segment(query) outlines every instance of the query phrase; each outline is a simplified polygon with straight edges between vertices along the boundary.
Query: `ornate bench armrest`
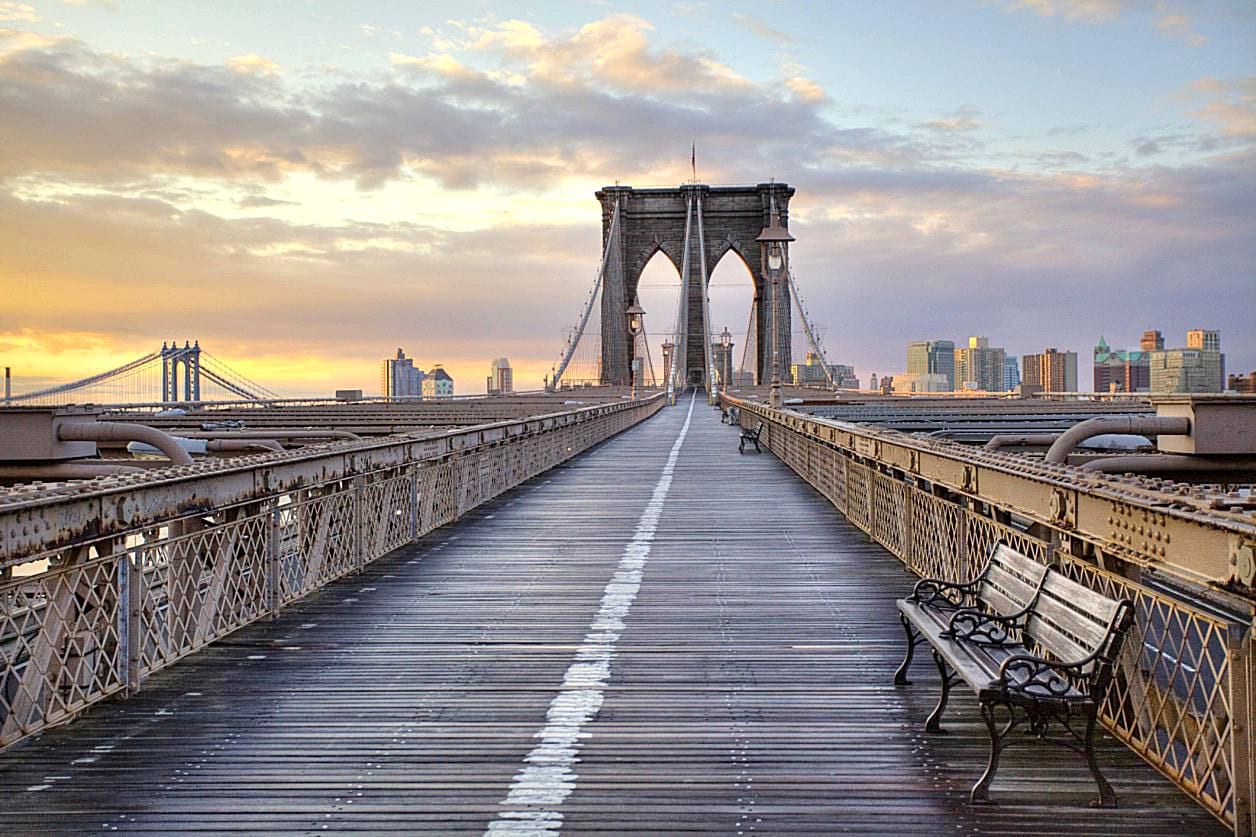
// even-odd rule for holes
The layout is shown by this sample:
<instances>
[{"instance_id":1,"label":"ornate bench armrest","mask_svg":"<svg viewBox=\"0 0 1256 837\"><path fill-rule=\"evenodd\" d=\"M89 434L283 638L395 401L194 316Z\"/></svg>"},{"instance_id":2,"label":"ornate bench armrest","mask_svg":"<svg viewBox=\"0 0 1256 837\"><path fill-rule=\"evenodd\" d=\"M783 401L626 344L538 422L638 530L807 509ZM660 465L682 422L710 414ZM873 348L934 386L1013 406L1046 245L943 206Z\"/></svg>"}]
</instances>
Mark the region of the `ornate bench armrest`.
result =
<instances>
[{"instance_id":1,"label":"ornate bench armrest","mask_svg":"<svg viewBox=\"0 0 1256 837\"><path fill-rule=\"evenodd\" d=\"M1088 679L1089 673L1085 668L1094 661L1097 655L1092 655L1081 660L1066 663L1056 662L1030 654L1017 654L1009 657L1001 664L996 684L1012 693L1022 693L1037 697L1041 697L1043 690L1047 696L1062 697L1074 686L1069 677Z\"/></svg>"},{"instance_id":2,"label":"ornate bench armrest","mask_svg":"<svg viewBox=\"0 0 1256 837\"><path fill-rule=\"evenodd\" d=\"M955 608L960 606L960 602L950 597L947 593L958 593L962 595L970 592L977 587L979 580L975 580L967 583L956 583L934 578L924 578L917 582L909 599L917 603L946 608Z\"/></svg>"},{"instance_id":3,"label":"ornate bench armrest","mask_svg":"<svg viewBox=\"0 0 1256 837\"><path fill-rule=\"evenodd\" d=\"M1023 612L1006 616L984 612L973 608L964 607L959 609L952 615L947 629L943 632L943 636L987 646L1002 646L1019 642L1011 637L1012 630L1022 627Z\"/></svg>"}]
</instances>

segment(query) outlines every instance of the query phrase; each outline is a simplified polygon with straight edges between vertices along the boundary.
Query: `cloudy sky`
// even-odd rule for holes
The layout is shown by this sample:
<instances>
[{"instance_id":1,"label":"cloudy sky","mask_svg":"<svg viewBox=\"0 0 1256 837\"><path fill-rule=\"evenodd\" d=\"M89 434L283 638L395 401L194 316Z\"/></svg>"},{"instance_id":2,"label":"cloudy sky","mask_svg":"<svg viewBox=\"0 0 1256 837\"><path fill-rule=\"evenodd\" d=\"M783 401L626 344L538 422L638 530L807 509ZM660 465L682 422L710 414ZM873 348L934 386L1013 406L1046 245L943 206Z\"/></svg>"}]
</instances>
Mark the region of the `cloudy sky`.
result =
<instances>
[{"instance_id":1,"label":"cloudy sky","mask_svg":"<svg viewBox=\"0 0 1256 837\"><path fill-rule=\"evenodd\" d=\"M238 369L281 393L326 395L337 386L377 390L379 361L401 345L424 367L444 362L466 393L481 391L491 357L509 355L520 386L536 386L555 361L596 272L600 247L599 185L673 186L689 178L691 142L697 145L698 177L709 184L787 181L798 190L792 206L794 272L834 361L853 363L861 377L903 370L907 340L985 336L1017 355L1053 346L1079 351L1086 382L1090 350L1101 334L1115 347L1135 347L1144 328L1161 328L1170 345L1183 345L1187 328L1220 328L1231 372L1256 370L1256 6L1248 0L930 0L825 2L395 2L0 0L0 363L14 367L20 389L104 369L155 349L164 338L195 338ZM749 274L730 258L713 275L716 325L744 328ZM661 260L648 268L652 289L678 281Z\"/></svg>"}]
</instances>

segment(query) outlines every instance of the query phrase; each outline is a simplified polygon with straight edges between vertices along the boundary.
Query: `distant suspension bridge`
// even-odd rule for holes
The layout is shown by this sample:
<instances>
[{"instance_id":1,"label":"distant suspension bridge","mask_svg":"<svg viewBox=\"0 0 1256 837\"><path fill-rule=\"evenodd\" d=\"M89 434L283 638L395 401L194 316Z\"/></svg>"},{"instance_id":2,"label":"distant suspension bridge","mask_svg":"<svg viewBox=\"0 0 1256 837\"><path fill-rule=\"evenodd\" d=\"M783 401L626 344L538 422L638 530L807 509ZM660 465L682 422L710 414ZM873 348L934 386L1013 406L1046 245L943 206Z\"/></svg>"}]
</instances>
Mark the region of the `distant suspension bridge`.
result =
<instances>
[{"instance_id":1,"label":"distant suspension bridge","mask_svg":"<svg viewBox=\"0 0 1256 837\"><path fill-rule=\"evenodd\" d=\"M243 376L194 342L185 341L183 348L174 342L164 343L160 349L112 369L70 382L29 392L11 394L6 390L3 404L17 406L57 406L75 403L176 403L225 400L272 400L281 397L267 388Z\"/></svg>"}]
</instances>

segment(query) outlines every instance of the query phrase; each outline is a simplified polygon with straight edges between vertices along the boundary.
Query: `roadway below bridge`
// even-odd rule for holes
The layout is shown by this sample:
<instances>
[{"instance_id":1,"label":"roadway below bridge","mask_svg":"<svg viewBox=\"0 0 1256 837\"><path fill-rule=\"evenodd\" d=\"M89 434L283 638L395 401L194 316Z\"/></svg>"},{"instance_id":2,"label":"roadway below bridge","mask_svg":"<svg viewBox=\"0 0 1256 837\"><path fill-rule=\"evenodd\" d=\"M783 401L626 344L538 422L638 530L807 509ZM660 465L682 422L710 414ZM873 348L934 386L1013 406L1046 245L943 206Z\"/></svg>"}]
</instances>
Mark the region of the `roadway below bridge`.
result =
<instances>
[{"instance_id":1,"label":"roadway below bridge","mask_svg":"<svg viewBox=\"0 0 1256 837\"><path fill-rule=\"evenodd\" d=\"M936 672L921 663L909 688L890 683L904 647L893 599L909 591L913 578L771 454L737 453L737 433L703 402L680 404L471 512L459 521L288 607L275 622L253 624L156 676L131 700L109 702L0 754L4 832L222 832L643 833L1222 834L1226 829L1106 733L1099 758L1122 801L1120 810L1091 810L1094 787L1081 760L1063 749L1028 746L1009 749L991 792L996 806L973 808L967 791L984 768L989 739L968 693L953 695L944 736L926 736L922 725L936 698Z\"/></svg>"}]
</instances>

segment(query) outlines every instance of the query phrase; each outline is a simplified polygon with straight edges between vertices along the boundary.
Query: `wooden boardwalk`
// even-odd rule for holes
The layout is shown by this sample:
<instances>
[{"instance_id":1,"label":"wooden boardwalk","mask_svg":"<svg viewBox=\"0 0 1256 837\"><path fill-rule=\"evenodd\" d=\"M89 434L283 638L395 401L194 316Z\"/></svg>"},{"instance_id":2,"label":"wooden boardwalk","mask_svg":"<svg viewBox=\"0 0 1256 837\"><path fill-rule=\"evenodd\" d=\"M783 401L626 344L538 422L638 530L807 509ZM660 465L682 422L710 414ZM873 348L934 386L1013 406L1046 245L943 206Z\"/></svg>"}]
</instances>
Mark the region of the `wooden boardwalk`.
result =
<instances>
[{"instance_id":1,"label":"wooden boardwalk","mask_svg":"<svg viewBox=\"0 0 1256 837\"><path fill-rule=\"evenodd\" d=\"M251 626L153 678L138 697L105 705L0 755L0 832L294 832L607 833L1140 834L1222 834L1226 830L1131 753L1105 736L1100 758L1123 803L1119 811L1089 809L1094 789L1080 759L1059 748L1016 747L1006 753L987 808L967 805L967 790L984 768L988 739L967 693L954 695L945 736L925 736L922 724L936 697L936 671L921 659L913 686L895 689L890 681L903 649L894 603L912 584L900 563L843 521L825 500L769 454L737 454L736 432L700 401L664 478L688 413L686 401L657 417L286 610L278 621Z\"/></svg>"}]
</instances>

